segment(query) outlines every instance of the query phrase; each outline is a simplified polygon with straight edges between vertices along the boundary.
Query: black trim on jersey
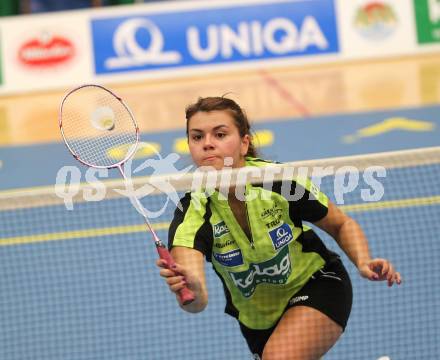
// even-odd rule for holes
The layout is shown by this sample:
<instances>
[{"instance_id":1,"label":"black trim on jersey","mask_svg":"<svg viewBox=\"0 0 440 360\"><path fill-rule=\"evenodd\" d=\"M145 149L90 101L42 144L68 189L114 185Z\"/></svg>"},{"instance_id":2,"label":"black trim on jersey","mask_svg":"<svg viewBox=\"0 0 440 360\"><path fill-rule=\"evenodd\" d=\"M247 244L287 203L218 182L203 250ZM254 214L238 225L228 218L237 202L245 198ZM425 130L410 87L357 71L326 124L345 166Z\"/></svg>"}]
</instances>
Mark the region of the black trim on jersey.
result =
<instances>
[{"instance_id":1,"label":"black trim on jersey","mask_svg":"<svg viewBox=\"0 0 440 360\"><path fill-rule=\"evenodd\" d=\"M204 216L204 222L197 231L194 238L194 249L203 253L210 263L213 244L213 230L209 220L212 214L210 206L210 199L208 199ZM171 222L168 234L168 247L170 251L173 246L173 242L175 234L179 225L184 221L185 215L191 203L191 193L187 192L180 200L180 204L182 208L182 212L177 206L174 215L174 216Z\"/></svg>"},{"instance_id":2,"label":"black trim on jersey","mask_svg":"<svg viewBox=\"0 0 440 360\"><path fill-rule=\"evenodd\" d=\"M270 164L283 164L280 162L271 160L267 160L260 158L252 158L252 161L256 162L260 162Z\"/></svg>"},{"instance_id":3,"label":"black trim on jersey","mask_svg":"<svg viewBox=\"0 0 440 360\"><path fill-rule=\"evenodd\" d=\"M231 295L226 285L224 280L220 274L219 274L214 266L212 266L213 269L220 280L222 282L224 294L226 299L226 302L224 312L229 315L238 319L239 315L239 313L238 309L234 306Z\"/></svg>"},{"instance_id":4,"label":"black trim on jersey","mask_svg":"<svg viewBox=\"0 0 440 360\"><path fill-rule=\"evenodd\" d=\"M187 193L181 198L179 203L182 208L182 212L177 206L174 212L174 215L169 228L168 235L168 249L171 250L173 243L174 237L178 227L183 221L186 213L190 205L191 197L191 193Z\"/></svg>"},{"instance_id":5,"label":"black trim on jersey","mask_svg":"<svg viewBox=\"0 0 440 360\"><path fill-rule=\"evenodd\" d=\"M205 256L207 261L211 262L212 257L213 239L213 228L210 222L210 218L212 214L210 203L210 198L207 198L206 211L204 217L204 222L197 232L195 236L195 249L201 251Z\"/></svg>"},{"instance_id":6,"label":"black trim on jersey","mask_svg":"<svg viewBox=\"0 0 440 360\"><path fill-rule=\"evenodd\" d=\"M318 235L311 229L303 231L297 240L302 246L302 252L305 253L311 252L318 253L324 260L328 264L340 258L338 254L330 250L326 247L324 243Z\"/></svg>"}]
</instances>

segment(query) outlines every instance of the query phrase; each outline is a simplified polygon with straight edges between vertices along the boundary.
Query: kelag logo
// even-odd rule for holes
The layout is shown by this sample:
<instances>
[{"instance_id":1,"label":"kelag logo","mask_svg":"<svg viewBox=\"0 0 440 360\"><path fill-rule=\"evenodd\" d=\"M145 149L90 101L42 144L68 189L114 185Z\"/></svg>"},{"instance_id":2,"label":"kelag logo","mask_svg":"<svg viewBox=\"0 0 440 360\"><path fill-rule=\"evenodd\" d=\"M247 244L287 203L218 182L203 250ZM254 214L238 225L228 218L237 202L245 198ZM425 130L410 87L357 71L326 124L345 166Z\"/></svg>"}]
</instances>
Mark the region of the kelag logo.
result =
<instances>
[{"instance_id":1,"label":"kelag logo","mask_svg":"<svg viewBox=\"0 0 440 360\"><path fill-rule=\"evenodd\" d=\"M244 297L250 297L254 292L257 285L261 283L274 284L285 284L291 273L291 265L288 247L285 247L280 250L276 256L269 260L261 263L255 264L251 263L247 271L239 272L229 272L230 275L234 284L240 291Z\"/></svg>"},{"instance_id":2,"label":"kelag logo","mask_svg":"<svg viewBox=\"0 0 440 360\"><path fill-rule=\"evenodd\" d=\"M182 12L131 16L92 20L92 26L95 61L96 74L163 68L181 67L287 57L339 52L333 0L307 0L287 3L264 4L213 9L205 9Z\"/></svg>"},{"instance_id":3,"label":"kelag logo","mask_svg":"<svg viewBox=\"0 0 440 360\"><path fill-rule=\"evenodd\" d=\"M229 230L227 226L224 221L221 222L213 225L213 227L214 237L219 238L223 236L224 234L229 233Z\"/></svg>"}]
</instances>

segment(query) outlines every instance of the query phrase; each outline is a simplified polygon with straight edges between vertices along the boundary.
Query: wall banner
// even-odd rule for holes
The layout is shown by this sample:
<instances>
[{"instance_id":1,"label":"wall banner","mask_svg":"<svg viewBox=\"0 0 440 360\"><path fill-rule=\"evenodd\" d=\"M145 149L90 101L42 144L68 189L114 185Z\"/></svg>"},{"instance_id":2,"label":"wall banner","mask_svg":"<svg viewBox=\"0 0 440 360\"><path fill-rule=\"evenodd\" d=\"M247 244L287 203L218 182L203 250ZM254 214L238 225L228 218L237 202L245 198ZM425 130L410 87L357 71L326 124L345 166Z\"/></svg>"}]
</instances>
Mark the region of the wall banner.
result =
<instances>
[{"instance_id":1,"label":"wall banner","mask_svg":"<svg viewBox=\"0 0 440 360\"><path fill-rule=\"evenodd\" d=\"M436 0L414 0L415 15L417 28L417 32L418 42L421 44L436 43L440 42L440 1Z\"/></svg>"},{"instance_id":2,"label":"wall banner","mask_svg":"<svg viewBox=\"0 0 440 360\"><path fill-rule=\"evenodd\" d=\"M143 13L136 12L122 16L92 19L93 48L96 74L102 74L175 68L186 68L199 66L296 57L334 53L339 51L334 2L326 0L308 0L302 1L251 4L215 8L195 9L171 12Z\"/></svg>"}]
</instances>

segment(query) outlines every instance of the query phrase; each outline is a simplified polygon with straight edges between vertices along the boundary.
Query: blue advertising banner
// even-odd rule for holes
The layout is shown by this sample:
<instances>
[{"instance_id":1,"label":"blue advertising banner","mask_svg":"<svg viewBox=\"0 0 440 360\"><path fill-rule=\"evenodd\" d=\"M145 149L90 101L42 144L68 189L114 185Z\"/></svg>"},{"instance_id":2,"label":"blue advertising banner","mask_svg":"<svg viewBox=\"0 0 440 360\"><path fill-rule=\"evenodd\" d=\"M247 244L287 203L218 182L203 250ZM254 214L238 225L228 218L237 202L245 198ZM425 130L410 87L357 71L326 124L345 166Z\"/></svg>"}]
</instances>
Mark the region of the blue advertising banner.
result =
<instances>
[{"instance_id":1,"label":"blue advertising banner","mask_svg":"<svg viewBox=\"0 0 440 360\"><path fill-rule=\"evenodd\" d=\"M102 74L168 68L186 67L227 63L285 58L333 53L339 52L339 47L334 4L334 0L304 0L299 1L238 5L227 7L145 14L139 13L127 16L92 19L93 48L96 74Z\"/></svg>"}]
</instances>

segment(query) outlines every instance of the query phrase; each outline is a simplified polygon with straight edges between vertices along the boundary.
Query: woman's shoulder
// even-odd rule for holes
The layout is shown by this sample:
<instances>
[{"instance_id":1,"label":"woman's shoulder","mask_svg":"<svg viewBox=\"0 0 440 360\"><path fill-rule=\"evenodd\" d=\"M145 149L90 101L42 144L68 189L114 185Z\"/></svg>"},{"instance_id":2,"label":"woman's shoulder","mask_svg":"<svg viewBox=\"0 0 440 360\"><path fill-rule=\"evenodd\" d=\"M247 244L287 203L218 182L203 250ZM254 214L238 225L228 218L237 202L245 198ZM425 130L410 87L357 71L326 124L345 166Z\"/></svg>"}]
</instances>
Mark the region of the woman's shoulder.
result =
<instances>
[{"instance_id":1,"label":"woman's shoulder","mask_svg":"<svg viewBox=\"0 0 440 360\"><path fill-rule=\"evenodd\" d=\"M245 158L246 162L246 166L252 166L261 167L270 165L275 164L280 164L282 163L272 160L271 160L255 157L247 157Z\"/></svg>"},{"instance_id":2,"label":"woman's shoulder","mask_svg":"<svg viewBox=\"0 0 440 360\"><path fill-rule=\"evenodd\" d=\"M181 209L179 210L185 209L185 211L191 206L191 204L194 209L195 210L204 212L206 207L207 207L209 198L205 192L201 191L187 191L180 199L177 209Z\"/></svg>"}]
</instances>

